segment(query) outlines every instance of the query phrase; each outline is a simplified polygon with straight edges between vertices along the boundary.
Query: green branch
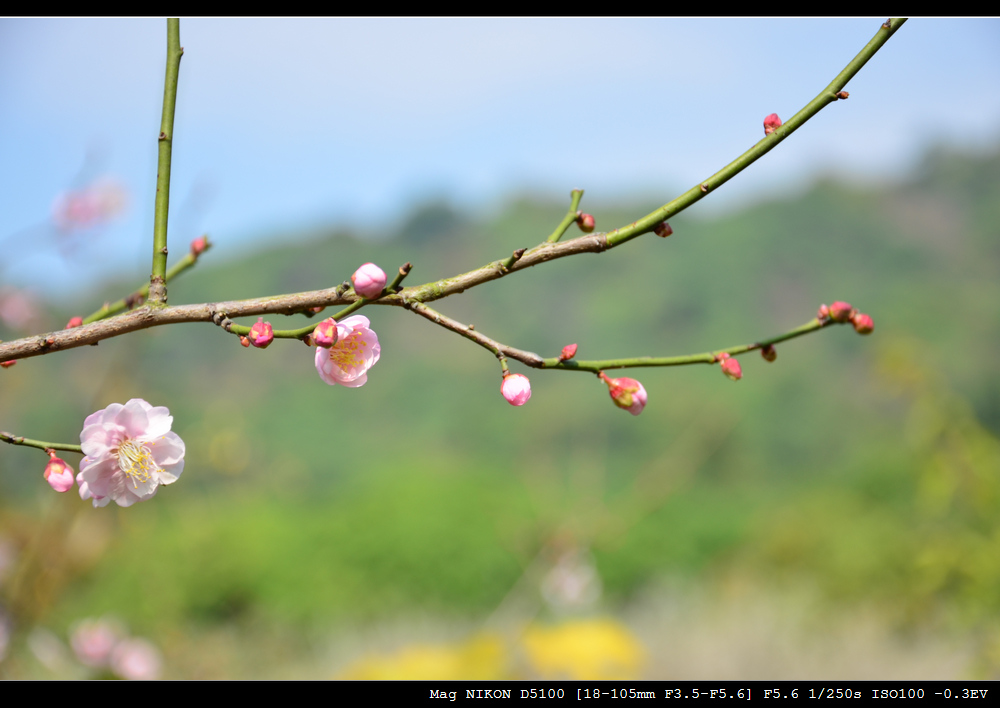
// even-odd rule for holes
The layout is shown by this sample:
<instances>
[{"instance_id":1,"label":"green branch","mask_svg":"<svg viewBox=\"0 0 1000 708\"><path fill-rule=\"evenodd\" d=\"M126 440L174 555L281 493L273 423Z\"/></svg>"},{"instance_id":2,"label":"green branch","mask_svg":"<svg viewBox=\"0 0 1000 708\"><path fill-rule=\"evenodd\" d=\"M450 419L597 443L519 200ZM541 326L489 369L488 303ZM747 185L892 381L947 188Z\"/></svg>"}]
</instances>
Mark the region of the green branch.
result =
<instances>
[{"instance_id":1,"label":"green branch","mask_svg":"<svg viewBox=\"0 0 1000 708\"><path fill-rule=\"evenodd\" d=\"M575 360L563 361L558 358L546 358L538 368L583 371L598 373L603 370L621 368L658 367L717 363L719 354L725 353L734 356L799 337L835 324L844 324L828 319L814 319L807 323L787 332L768 339L749 344L734 346L710 352L672 357L641 357L601 360Z\"/></svg>"},{"instance_id":2,"label":"green branch","mask_svg":"<svg viewBox=\"0 0 1000 708\"><path fill-rule=\"evenodd\" d=\"M162 116L159 137L157 184L154 213L153 253L150 286L148 290L150 305L156 307L165 305L167 298L166 282L167 244L167 237L172 141L177 88L180 62L183 51L180 45L179 32L179 18L167 18L167 55Z\"/></svg>"},{"instance_id":3,"label":"green branch","mask_svg":"<svg viewBox=\"0 0 1000 708\"><path fill-rule=\"evenodd\" d=\"M577 219L579 215L578 212L579 204L585 190L579 189L571 190L571 204L567 213L560 223L548 238L547 242L553 243L559 241L566 231Z\"/></svg>"},{"instance_id":4,"label":"green branch","mask_svg":"<svg viewBox=\"0 0 1000 708\"><path fill-rule=\"evenodd\" d=\"M83 454L82 448L80 445L64 443L56 443L25 438L21 436L15 436L5 432L0 432L0 441L6 442L13 445L18 445L32 447L44 450L48 449L75 452Z\"/></svg>"},{"instance_id":5,"label":"green branch","mask_svg":"<svg viewBox=\"0 0 1000 708\"><path fill-rule=\"evenodd\" d=\"M795 131L827 105L841 99L838 95L849 81L885 43L906 20L895 18L880 26L878 32L858 54L834 79L825 89L790 119L738 158L711 177L660 208L626 227L617 229L607 233L608 247L614 247L651 230L655 225L678 214L745 169L776 146Z\"/></svg>"}]
</instances>

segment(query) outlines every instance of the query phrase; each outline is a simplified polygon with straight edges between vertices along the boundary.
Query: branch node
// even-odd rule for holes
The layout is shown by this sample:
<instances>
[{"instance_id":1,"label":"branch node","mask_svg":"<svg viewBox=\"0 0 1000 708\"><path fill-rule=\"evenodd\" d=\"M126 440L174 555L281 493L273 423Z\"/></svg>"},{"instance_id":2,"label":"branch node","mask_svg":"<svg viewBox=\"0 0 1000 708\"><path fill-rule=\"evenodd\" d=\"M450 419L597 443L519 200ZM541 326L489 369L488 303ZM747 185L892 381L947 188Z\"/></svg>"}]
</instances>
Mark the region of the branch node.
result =
<instances>
[{"instance_id":1,"label":"branch node","mask_svg":"<svg viewBox=\"0 0 1000 708\"><path fill-rule=\"evenodd\" d=\"M161 131L159 134L158 138L160 141L164 141L167 137L165 132Z\"/></svg>"},{"instance_id":2,"label":"branch node","mask_svg":"<svg viewBox=\"0 0 1000 708\"><path fill-rule=\"evenodd\" d=\"M841 90L843 91L840 91L835 94L837 98L841 100L845 100L849 98L849 92L845 91Z\"/></svg>"},{"instance_id":3,"label":"branch node","mask_svg":"<svg viewBox=\"0 0 1000 708\"><path fill-rule=\"evenodd\" d=\"M700 189L702 193L706 193L710 190L709 189L708 185L704 183L700 185Z\"/></svg>"}]
</instances>

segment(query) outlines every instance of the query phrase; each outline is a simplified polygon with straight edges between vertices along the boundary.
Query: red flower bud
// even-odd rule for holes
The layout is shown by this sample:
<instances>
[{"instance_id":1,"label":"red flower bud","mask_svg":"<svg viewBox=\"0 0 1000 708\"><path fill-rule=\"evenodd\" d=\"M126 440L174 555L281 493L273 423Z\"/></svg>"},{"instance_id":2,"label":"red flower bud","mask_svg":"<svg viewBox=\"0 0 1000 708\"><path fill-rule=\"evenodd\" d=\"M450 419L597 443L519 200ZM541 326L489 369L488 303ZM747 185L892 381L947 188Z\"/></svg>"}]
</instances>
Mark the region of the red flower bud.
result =
<instances>
[{"instance_id":1,"label":"red flower bud","mask_svg":"<svg viewBox=\"0 0 1000 708\"><path fill-rule=\"evenodd\" d=\"M7 360L9 361L0 362L0 367L6 368L10 368L11 367L17 363L17 360Z\"/></svg>"},{"instance_id":2,"label":"red flower bud","mask_svg":"<svg viewBox=\"0 0 1000 708\"><path fill-rule=\"evenodd\" d=\"M243 347L249 347L250 345L249 339L245 336L240 335L240 342Z\"/></svg>"},{"instance_id":3,"label":"red flower bud","mask_svg":"<svg viewBox=\"0 0 1000 708\"><path fill-rule=\"evenodd\" d=\"M196 258L207 249L208 245L207 237L203 235L193 240L190 245L190 249L193 256Z\"/></svg>"},{"instance_id":4,"label":"red flower bud","mask_svg":"<svg viewBox=\"0 0 1000 708\"><path fill-rule=\"evenodd\" d=\"M741 379L742 375L741 366L737 360L726 353L721 353L718 358L721 363L722 372L729 378L734 381Z\"/></svg>"},{"instance_id":5,"label":"red flower bud","mask_svg":"<svg viewBox=\"0 0 1000 708\"><path fill-rule=\"evenodd\" d=\"M270 323L264 322L262 317L258 317L258 322L253 325L247 337L252 344L258 348L266 348L273 340L273 329Z\"/></svg>"},{"instance_id":6,"label":"red flower bud","mask_svg":"<svg viewBox=\"0 0 1000 708\"><path fill-rule=\"evenodd\" d=\"M763 123L765 131L765 135L769 135L782 125L782 122L776 113L772 113L765 118Z\"/></svg>"},{"instance_id":7,"label":"red flower bud","mask_svg":"<svg viewBox=\"0 0 1000 708\"><path fill-rule=\"evenodd\" d=\"M600 376L609 388L609 393L615 405L637 416L643 411L648 399L647 393L642 384L634 379L626 377L614 379L608 377L601 371Z\"/></svg>"},{"instance_id":8,"label":"red flower bud","mask_svg":"<svg viewBox=\"0 0 1000 708\"><path fill-rule=\"evenodd\" d=\"M324 348L329 348L335 345L338 340L338 331L336 321L332 318L328 318L317 325L312 334L312 338L315 345Z\"/></svg>"},{"instance_id":9,"label":"red flower bud","mask_svg":"<svg viewBox=\"0 0 1000 708\"><path fill-rule=\"evenodd\" d=\"M836 301L829 307L829 314L832 319L837 322L845 322L849 321L855 312L854 308L848 303L841 301Z\"/></svg>"},{"instance_id":10,"label":"red flower bud","mask_svg":"<svg viewBox=\"0 0 1000 708\"><path fill-rule=\"evenodd\" d=\"M864 335L870 334L874 328L873 320L869 315L861 313L855 313L851 320L857 333Z\"/></svg>"},{"instance_id":11,"label":"red flower bud","mask_svg":"<svg viewBox=\"0 0 1000 708\"><path fill-rule=\"evenodd\" d=\"M822 304L819 308L817 314L817 318L821 321L825 320L830 316L829 308L826 304Z\"/></svg>"},{"instance_id":12,"label":"red flower bud","mask_svg":"<svg viewBox=\"0 0 1000 708\"><path fill-rule=\"evenodd\" d=\"M673 230L667 222L661 222L655 226L653 230L656 235L663 238L669 237L673 232Z\"/></svg>"},{"instance_id":13,"label":"red flower bud","mask_svg":"<svg viewBox=\"0 0 1000 708\"><path fill-rule=\"evenodd\" d=\"M575 355L577 351L577 345L576 343L570 344L563 347L559 356L559 361L566 361L572 359Z\"/></svg>"},{"instance_id":14,"label":"red flower bud","mask_svg":"<svg viewBox=\"0 0 1000 708\"><path fill-rule=\"evenodd\" d=\"M774 346L769 344L761 348L761 354L764 359L769 362L775 361L777 355Z\"/></svg>"},{"instance_id":15,"label":"red flower bud","mask_svg":"<svg viewBox=\"0 0 1000 708\"><path fill-rule=\"evenodd\" d=\"M83 322L82 317L74 316L68 322L64 329L68 329L77 327L81 326Z\"/></svg>"},{"instance_id":16,"label":"red flower bud","mask_svg":"<svg viewBox=\"0 0 1000 708\"><path fill-rule=\"evenodd\" d=\"M579 213L576 222L581 231L585 233L590 233L594 231L595 227L595 219L592 214L584 213Z\"/></svg>"}]
</instances>

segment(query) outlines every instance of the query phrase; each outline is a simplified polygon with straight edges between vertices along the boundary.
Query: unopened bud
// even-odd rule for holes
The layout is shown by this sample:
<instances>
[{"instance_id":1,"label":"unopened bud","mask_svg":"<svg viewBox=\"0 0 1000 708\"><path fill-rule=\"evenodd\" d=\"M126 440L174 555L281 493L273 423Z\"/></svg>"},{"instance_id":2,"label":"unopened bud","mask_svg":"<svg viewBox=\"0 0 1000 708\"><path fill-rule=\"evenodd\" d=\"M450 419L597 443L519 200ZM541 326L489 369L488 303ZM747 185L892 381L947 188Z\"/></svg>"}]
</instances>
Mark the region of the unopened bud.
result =
<instances>
[{"instance_id":1,"label":"unopened bud","mask_svg":"<svg viewBox=\"0 0 1000 708\"><path fill-rule=\"evenodd\" d=\"M822 321L828 318L830 315L829 307L825 304L822 304L819 308L817 314L817 319Z\"/></svg>"},{"instance_id":2,"label":"unopened bud","mask_svg":"<svg viewBox=\"0 0 1000 708\"><path fill-rule=\"evenodd\" d=\"M663 238L669 237L673 233L673 229L671 227L668 223L664 221L656 225L653 230L656 235Z\"/></svg>"},{"instance_id":3,"label":"unopened bud","mask_svg":"<svg viewBox=\"0 0 1000 708\"><path fill-rule=\"evenodd\" d=\"M273 329L270 323L264 322L262 317L258 317L258 322L253 325L247 337L252 345L258 348L266 348L273 340Z\"/></svg>"},{"instance_id":4,"label":"unopened bud","mask_svg":"<svg viewBox=\"0 0 1000 708\"><path fill-rule=\"evenodd\" d=\"M782 122L776 113L772 113L765 118L763 123L764 127L765 135L771 135L776 129L782 125Z\"/></svg>"},{"instance_id":5,"label":"unopened bud","mask_svg":"<svg viewBox=\"0 0 1000 708\"><path fill-rule=\"evenodd\" d=\"M501 387L501 392L504 398L513 406L522 406L530 399L531 395L530 381L527 377L521 374L508 374L504 376Z\"/></svg>"},{"instance_id":6,"label":"unopened bud","mask_svg":"<svg viewBox=\"0 0 1000 708\"><path fill-rule=\"evenodd\" d=\"M850 94L846 91L839 91L836 95L837 99L844 100L848 99Z\"/></svg>"},{"instance_id":7,"label":"unopened bud","mask_svg":"<svg viewBox=\"0 0 1000 708\"><path fill-rule=\"evenodd\" d=\"M8 361L0 362L0 367L6 368L10 368L11 367L17 363L17 360L6 360Z\"/></svg>"},{"instance_id":8,"label":"unopened bud","mask_svg":"<svg viewBox=\"0 0 1000 708\"><path fill-rule=\"evenodd\" d=\"M335 345L338 340L338 331L336 321L332 318L328 318L317 325L312 334L312 341L317 346L325 348L329 348Z\"/></svg>"},{"instance_id":9,"label":"unopened bud","mask_svg":"<svg viewBox=\"0 0 1000 708\"><path fill-rule=\"evenodd\" d=\"M83 321L82 317L74 316L68 322L64 329L68 329L78 327L82 325Z\"/></svg>"},{"instance_id":10,"label":"unopened bud","mask_svg":"<svg viewBox=\"0 0 1000 708\"><path fill-rule=\"evenodd\" d=\"M385 273L376 265L372 263L367 263L357 269L357 271L350 277L356 293L362 297L368 299L374 299L380 296L385 286L387 278Z\"/></svg>"},{"instance_id":11,"label":"unopened bud","mask_svg":"<svg viewBox=\"0 0 1000 708\"><path fill-rule=\"evenodd\" d=\"M208 245L207 237L203 235L193 240L190 245L191 254L196 258L207 249Z\"/></svg>"},{"instance_id":12,"label":"unopened bud","mask_svg":"<svg viewBox=\"0 0 1000 708\"><path fill-rule=\"evenodd\" d=\"M576 222L581 231L585 233L590 233L594 231L596 222L594 216L590 214L581 212L578 215Z\"/></svg>"},{"instance_id":13,"label":"unopened bud","mask_svg":"<svg viewBox=\"0 0 1000 708\"><path fill-rule=\"evenodd\" d=\"M761 354L764 359L769 362L775 361L777 356L776 351L773 345L768 344L761 348Z\"/></svg>"},{"instance_id":14,"label":"unopened bud","mask_svg":"<svg viewBox=\"0 0 1000 708\"><path fill-rule=\"evenodd\" d=\"M572 359L575 355L577 351L577 344L573 343L563 347L559 356L559 361L566 361Z\"/></svg>"},{"instance_id":15,"label":"unopened bud","mask_svg":"<svg viewBox=\"0 0 1000 708\"><path fill-rule=\"evenodd\" d=\"M642 384L634 379L626 377L613 379L608 377L601 372L600 376L609 388L609 393L615 405L627 411L636 416L642 412L647 402L647 393Z\"/></svg>"},{"instance_id":16,"label":"unopened bud","mask_svg":"<svg viewBox=\"0 0 1000 708\"><path fill-rule=\"evenodd\" d=\"M44 476L46 480L55 491L60 492L66 492L73 488L74 482L74 470L63 460L57 457L54 452L50 451L50 459L44 471Z\"/></svg>"},{"instance_id":17,"label":"unopened bud","mask_svg":"<svg viewBox=\"0 0 1000 708\"><path fill-rule=\"evenodd\" d=\"M862 313L855 313L851 320L857 333L864 335L870 334L874 328L874 324L873 320L869 315Z\"/></svg>"},{"instance_id":18,"label":"unopened bud","mask_svg":"<svg viewBox=\"0 0 1000 708\"><path fill-rule=\"evenodd\" d=\"M727 354L725 359L721 359L721 368L723 373L729 378L734 381L741 379L742 375L741 367L737 359L730 357Z\"/></svg>"},{"instance_id":19,"label":"unopened bud","mask_svg":"<svg viewBox=\"0 0 1000 708\"><path fill-rule=\"evenodd\" d=\"M849 303L841 301L836 301L829 307L829 315L835 322L846 322L850 320L855 311L853 307Z\"/></svg>"},{"instance_id":20,"label":"unopened bud","mask_svg":"<svg viewBox=\"0 0 1000 708\"><path fill-rule=\"evenodd\" d=\"M309 312L314 313L312 314L317 314L321 312L325 309L325 306L315 306L317 307L308 308Z\"/></svg>"},{"instance_id":21,"label":"unopened bud","mask_svg":"<svg viewBox=\"0 0 1000 708\"><path fill-rule=\"evenodd\" d=\"M249 339L245 336L239 336L240 342L243 347L249 347L250 345Z\"/></svg>"}]
</instances>

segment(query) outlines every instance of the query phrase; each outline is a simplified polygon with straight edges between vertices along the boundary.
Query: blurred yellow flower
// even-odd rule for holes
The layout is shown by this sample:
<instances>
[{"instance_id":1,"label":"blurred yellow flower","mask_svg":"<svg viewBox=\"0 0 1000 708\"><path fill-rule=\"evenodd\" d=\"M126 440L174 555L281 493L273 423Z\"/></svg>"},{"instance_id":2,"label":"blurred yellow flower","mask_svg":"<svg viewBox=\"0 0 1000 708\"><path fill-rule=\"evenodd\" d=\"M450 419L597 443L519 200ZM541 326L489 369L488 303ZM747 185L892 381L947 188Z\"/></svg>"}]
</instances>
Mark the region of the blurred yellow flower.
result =
<instances>
[{"instance_id":1,"label":"blurred yellow flower","mask_svg":"<svg viewBox=\"0 0 1000 708\"><path fill-rule=\"evenodd\" d=\"M544 679L578 679L601 680L636 678L645 653L640 641L623 625L611 619L588 619L568 622L557 626L528 628L523 639L523 645L531 665Z\"/></svg>"},{"instance_id":2,"label":"blurred yellow flower","mask_svg":"<svg viewBox=\"0 0 1000 708\"><path fill-rule=\"evenodd\" d=\"M501 639L488 635L478 635L463 643L451 646L416 645L404 648L389 656L371 656L363 658L344 670L337 678L351 680L431 680L488 679L504 678L507 655Z\"/></svg>"}]
</instances>

